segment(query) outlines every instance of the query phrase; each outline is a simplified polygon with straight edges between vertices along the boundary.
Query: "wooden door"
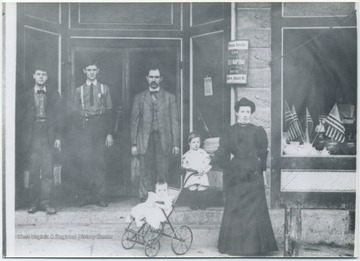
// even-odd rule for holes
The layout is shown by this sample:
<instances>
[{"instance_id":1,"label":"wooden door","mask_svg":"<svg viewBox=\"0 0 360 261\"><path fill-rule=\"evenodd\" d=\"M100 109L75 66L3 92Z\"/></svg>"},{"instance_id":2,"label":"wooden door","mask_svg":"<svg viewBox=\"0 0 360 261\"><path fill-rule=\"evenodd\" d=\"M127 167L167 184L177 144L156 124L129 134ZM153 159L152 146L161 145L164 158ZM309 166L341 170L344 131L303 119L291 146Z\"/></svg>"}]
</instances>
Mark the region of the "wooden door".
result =
<instances>
[{"instance_id":1,"label":"wooden door","mask_svg":"<svg viewBox=\"0 0 360 261\"><path fill-rule=\"evenodd\" d=\"M185 53L189 54L188 60L189 70L190 122L189 131L196 131L200 133L203 139L211 137L220 137L224 127L230 126L230 87L226 85L225 80L226 62L226 52L227 44L230 39L230 3L192 3L189 5L185 5L185 18L188 14L189 21L186 21L185 28L187 29L185 43L189 40L189 46L185 46ZM212 92L205 93L204 83L206 79L211 82Z\"/></svg>"}]
</instances>

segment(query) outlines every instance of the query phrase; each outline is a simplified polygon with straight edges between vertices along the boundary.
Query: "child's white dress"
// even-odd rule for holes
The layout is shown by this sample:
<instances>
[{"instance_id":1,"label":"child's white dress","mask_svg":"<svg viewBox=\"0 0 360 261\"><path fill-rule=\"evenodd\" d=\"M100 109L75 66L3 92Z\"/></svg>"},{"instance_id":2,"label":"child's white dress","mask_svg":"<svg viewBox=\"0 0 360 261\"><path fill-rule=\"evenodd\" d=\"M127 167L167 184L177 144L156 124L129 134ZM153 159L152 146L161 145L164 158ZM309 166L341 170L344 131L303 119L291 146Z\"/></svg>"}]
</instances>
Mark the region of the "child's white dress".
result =
<instances>
[{"instance_id":1,"label":"child's white dress","mask_svg":"<svg viewBox=\"0 0 360 261\"><path fill-rule=\"evenodd\" d=\"M152 192L148 192L148 197L146 201L137 205L131 209L130 213L126 219L126 222L130 222L134 219L138 227L142 226L145 222L157 230L160 226L161 222L165 222L166 218L162 210L163 208L167 216L171 212L173 200L173 196L169 195L160 198L156 193ZM163 203L157 203L161 201Z\"/></svg>"},{"instance_id":2,"label":"child's white dress","mask_svg":"<svg viewBox=\"0 0 360 261\"><path fill-rule=\"evenodd\" d=\"M182 167L188 169L192 169L198 171L199 173L206 169L209 165L211 159L210 158L209 154L204 150L200 148L197 150L190 150L183 155L182 158ZM191 186L197 186L208 187L209 185L208 175L205 173L202 175L190 175L194 172L188 170L185 176L185 181L184 187L187 188Z\"/></svg>"}]
</instances>

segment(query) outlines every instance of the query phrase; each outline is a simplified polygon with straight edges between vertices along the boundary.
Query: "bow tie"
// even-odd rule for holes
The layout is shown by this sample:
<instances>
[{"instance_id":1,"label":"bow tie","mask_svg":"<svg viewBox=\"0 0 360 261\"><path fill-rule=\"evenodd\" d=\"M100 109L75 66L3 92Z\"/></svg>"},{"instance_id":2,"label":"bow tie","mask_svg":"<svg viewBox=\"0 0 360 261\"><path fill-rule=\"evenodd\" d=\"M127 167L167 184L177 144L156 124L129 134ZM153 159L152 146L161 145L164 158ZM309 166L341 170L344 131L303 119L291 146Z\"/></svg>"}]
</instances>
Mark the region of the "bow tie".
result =
<instances>
[{"instance_id":1,"label":"bow tie","mask_svg":"<svg viewBox=\"0 0 360 261\"><path fill-rule=\"evenodd\" d=\"M39 94L43 94L47 93L43 90L37 90L37 92L35 93Z\"/></svg>"},{"instance_id":2,"label":"bow tie","mask_svg":"<svg viewBox=\"0 0 360 261\"><path fill-rule=\"evenodd\" d=\"M159 91L150 91L150 92L151 95L155 95L159 93Z\"/></svg>"}]
</instances>

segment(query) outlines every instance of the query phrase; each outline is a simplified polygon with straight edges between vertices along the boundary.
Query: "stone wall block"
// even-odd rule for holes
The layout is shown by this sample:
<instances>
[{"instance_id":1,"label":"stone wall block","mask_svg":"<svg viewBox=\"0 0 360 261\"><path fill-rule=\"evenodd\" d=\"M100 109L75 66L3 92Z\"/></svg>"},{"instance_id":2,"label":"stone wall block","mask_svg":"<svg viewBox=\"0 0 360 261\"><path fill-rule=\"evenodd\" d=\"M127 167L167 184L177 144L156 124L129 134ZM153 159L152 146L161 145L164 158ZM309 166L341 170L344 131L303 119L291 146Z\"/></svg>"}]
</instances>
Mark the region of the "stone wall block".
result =
<instances>
[{"instance_id":1,"label":"stone wall block","mask_svg":"<svg viewBox=\"0 0 360 261\"><path fill-rule=\"evenodd\" d=\"M271 69L269 68L249 68L248 71L248 83L246 87L253 88L269 88L270 90L271 84Z\"/></svg>"},{"instance_id":2,"label":"stone wall block","mask_svg":"<svg viewBox=\"0 0 360 261\"><path fill-rule=\"evenodd\" d=\"M250 41L250 47L255 48L270 48L271 46L271 31L270 29L256 28L249 29L237 28L237 39L246 39Z\"/></svg>"},{"instance_id":3,"label":"stone wall block","mask_svg":"<svg viewBox=\"0 0 360 261\"><path fill-rule=\"evenodd\" d=\"M244 9L246 10L239 9L237 13L237 27L240 28L270 28L271 26L271 15L269 10L265 10L261 9L260 10L254 9L255 10L249 9Z\"/></svg>"},{"instance_id":4,"label":"stone wall block","mask_svg":"<svg viewBox=\"0 0 360 261\"><path fill-rule=\"evenodd\" d=\"M271 60L271 49L269 48L250 48L249 51L249 68L269 68L269 63Z\"/></svg>"}]
</instances>

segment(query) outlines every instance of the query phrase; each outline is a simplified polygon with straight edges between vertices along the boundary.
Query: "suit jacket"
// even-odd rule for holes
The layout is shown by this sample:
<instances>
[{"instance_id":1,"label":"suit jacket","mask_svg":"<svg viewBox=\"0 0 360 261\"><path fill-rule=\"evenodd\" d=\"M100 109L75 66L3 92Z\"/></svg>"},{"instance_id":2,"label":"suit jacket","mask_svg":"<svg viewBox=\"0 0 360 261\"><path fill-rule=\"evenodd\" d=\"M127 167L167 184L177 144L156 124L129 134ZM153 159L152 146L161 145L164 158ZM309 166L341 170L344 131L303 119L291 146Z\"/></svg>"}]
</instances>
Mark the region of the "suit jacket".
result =
<instances>
[{"instance_id":1,"label":"suit jacket","mask_svg":"<svg viewBox=\"0 0 360 261\"><path fill-rule=\"evenodd\" d=\"M166 91L161 88L158 95L158 108L157 113L159 124L159 132L163 151L170 154L173 147L179 147L180 139L179 131L180 131L175 95L172 94ZM131 117L131 139L132 145L136 145L139 154L145 154L147 148L152 125L152 114L153 107L152 105L153 101L149 90L146 90L136 95L135 95Z\"/></svg>"},{"instance_id":2,"label":"suit jacket","mask_svg":"<svg viewBox=\"0 0 360 261\"><path fill-rule=\"evenodd\" d=\"M36 112L35 100L34 95L34 87L25 92L20 96L19 101L18 111L16 115L17 120L16 122L19 135L19 142L21 153L22 160L24 161L25 166L28 164L30 151L33 138L34 131L34 127ZM61 139L61 130L63 126L62 122L64 112L61 111L60 104L60 96L58 92L50 88L47 88L46 93L46 101L45 112L47 116L48 128L48 136L49 146L53 147L56 139Z\"/></svg>"}]
</instances>

